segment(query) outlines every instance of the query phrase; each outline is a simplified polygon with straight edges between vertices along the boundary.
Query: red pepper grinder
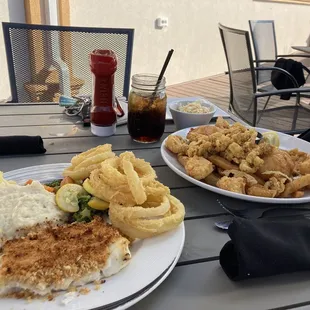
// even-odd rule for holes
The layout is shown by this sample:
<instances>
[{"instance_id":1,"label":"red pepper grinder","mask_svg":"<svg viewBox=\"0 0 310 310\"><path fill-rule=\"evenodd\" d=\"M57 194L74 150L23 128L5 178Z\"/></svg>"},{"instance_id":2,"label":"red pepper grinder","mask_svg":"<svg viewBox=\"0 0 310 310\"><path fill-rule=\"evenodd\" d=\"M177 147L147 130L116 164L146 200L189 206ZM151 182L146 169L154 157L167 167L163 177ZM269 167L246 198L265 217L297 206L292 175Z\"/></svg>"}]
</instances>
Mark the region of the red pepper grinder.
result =
<instances>
[{"instance_id":1,"label":"red pepper grinder","mask_svg":"<svg viewBox=\"0 0 310 310\"><path fill-rule=\"evenodd\" d=\"M91 131L94 135L101 136L109 136L115 134L117 118L114 107L115 103L114 86L114 75L117 69L117 58L115 53L110 50L94 50L90 55L90 66L93 78L93 89L91 111Z\"/></svg>"}]
</instances>

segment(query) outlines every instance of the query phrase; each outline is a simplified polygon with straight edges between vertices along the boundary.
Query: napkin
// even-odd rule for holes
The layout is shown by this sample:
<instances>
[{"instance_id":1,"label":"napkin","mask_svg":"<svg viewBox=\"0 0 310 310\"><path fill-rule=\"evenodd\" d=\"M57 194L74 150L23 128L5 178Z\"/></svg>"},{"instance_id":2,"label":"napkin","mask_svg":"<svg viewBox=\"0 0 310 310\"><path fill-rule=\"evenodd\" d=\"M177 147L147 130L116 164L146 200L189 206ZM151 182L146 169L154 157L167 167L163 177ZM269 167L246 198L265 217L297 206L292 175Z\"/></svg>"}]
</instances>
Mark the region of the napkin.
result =
<instances>
[{"instance_id":1,"label":"napkin","mask_svg":"<svg viewBox=\"0 0 310 310\"><path fill-rule=\"evenodd\" d=\"M310 142L310 129L307 130L301 133L298 137L299 138L304 140L308 142Z\"/></svg>"},{"instance_id":2,"label":"napkin","mask_svg":"<svg viewBox=\"0 0 310 310\"><path fill-rule=\"evenodd\" d=\"M299 219L264 219L254 220L239 218L235 218L232 224L229 226L228 233L231 239L225 244L220 253L220 263L227 276L232 280L237 281L251 278L268 276L285 273L290 273L299 271L310 270L310 220L305 218Z\"/></svg>"},{"instance_id":3,"label":"napkin","mask_svg":"<svg viewBox=\"0 0 310 310\"><path fill-rule=\"evenodd\" d=\"M46 152L46 149L44 147L42 138L39 136L6 136L4 137L0 137L0 155L4 155L37 154L41 154Z\"/></svg>"}]
</instances>

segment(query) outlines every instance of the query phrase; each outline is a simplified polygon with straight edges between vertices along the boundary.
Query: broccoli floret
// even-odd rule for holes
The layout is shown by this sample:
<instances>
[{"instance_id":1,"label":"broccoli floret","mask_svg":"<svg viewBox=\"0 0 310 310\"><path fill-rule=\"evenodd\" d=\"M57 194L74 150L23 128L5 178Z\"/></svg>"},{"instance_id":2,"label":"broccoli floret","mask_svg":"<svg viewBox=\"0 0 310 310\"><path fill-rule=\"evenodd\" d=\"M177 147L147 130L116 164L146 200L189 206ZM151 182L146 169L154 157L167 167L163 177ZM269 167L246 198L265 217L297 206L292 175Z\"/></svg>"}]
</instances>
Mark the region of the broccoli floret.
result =
<instances>
[{"instance_id":1,"label":"broccoli floret","mask_svg":"<svg viewBox=\"0 0 310 310\"><path fill-rule=\"evenodd\" d=\"M47 183L44 185L51 187L56 188L54 187L59 187L62 180L61 179L59 180L55 180L49 183Z\"/></svg>"},{"instance_id":2,"label":"broccoli floret","mask_svg":"<svg viewBox=\"0 0 310 310\"><path fill-rule=\"evenodd\" d=\"M44 185L54 188L55 192L57 192L59 190L60 186L62 180L61 179L59 180L55 180L49 183L47 183Z\"/></svg>"},{"instance_id":3,"label":"broccoli floret","mask_svg":"<svg viewBox=\"0 0 310 310\"><path fill-rule=\"evenodd\" d=\"M74 220L78 222L90 222L93 218L93 217L96 213L96 211L92 209L88 206L88 202L90 201L91 197L90 195L84 195L79 197L78 196L79 206L79 211L75 212L73 215Z\"/></svg>"}]
</instances>

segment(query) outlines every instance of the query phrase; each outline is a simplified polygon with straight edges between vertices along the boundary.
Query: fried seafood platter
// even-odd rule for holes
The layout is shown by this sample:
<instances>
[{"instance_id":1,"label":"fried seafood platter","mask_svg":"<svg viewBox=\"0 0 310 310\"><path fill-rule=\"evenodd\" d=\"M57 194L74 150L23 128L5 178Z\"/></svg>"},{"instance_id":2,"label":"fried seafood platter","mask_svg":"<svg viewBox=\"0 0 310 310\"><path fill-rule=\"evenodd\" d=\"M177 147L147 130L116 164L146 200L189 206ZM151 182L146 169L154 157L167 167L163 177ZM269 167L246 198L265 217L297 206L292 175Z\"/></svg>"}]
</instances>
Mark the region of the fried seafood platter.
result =
<instances>
[{"instance_id":1,"label":"fried seafood platter","mask_svg":"<svg viewBox=\"0 0 310 310\"><path fill-rule=\"evenodd\" d=\"M217 193L236 198L264 203L302 203L310 201L310 143L282 133L276 133L260 128L250 128L238 123L230 124L219 116L215 125L208 125L185 129L179 131L167 137L163 143L161 149L162 157L171 169L185 179L197 185Z\"/></svg>"},{"instance_id":2,"label":"fried seafood platter","mask_svg":"<svg viewBox=\"0 0 310 310\"><path fill-rule=\"evenodd\" d=\"M80 297L75 309L84 309L100 307L127 297L142 289L160 276L166 277L170 273L180 254L184 243L184 224L185 208L179 200L170 194L170 189L157 180L156 172L149 163L142 159L136 158L132 152L125 152L116 157L110 144L104 144L73 157L70 164L58 164L29 167L4 174L0 173L0 299L0 308L6 309L17 305L17 309L28 309L26 303L12 304L15 298L31 298L34 302L29 309L36 309L35 305L42 308L42 298L53 299L58 297L58 304L63 307L59 296ZM47 175L53 175L53 179L46 180ZM87 299L86 294L92 295L91 300Z\"/></svg>"}]
</instances>

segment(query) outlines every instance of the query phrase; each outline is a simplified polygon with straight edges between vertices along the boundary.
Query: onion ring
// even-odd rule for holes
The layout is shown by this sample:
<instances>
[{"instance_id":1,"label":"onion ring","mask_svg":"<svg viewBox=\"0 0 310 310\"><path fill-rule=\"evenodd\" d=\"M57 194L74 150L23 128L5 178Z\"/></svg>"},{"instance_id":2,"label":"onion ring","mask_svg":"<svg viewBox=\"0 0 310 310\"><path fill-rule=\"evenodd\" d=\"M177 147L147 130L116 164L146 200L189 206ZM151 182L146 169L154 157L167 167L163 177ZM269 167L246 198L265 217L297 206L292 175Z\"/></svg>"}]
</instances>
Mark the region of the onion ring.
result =
<instances>
[{"instance_id":1,"label":"onion ring","mask_svg":"<svg viewBox=\"0 0 310 310\"><path fill-rule=\"evenodd\" d=\"M116 168L111 165L111 161L108 162L104 161L101 165L101 170L102 172L100 176L101 180L108 185L112 186L113 187L117 187L125 185L127 185L127 180L126 175L123 174L116 169L118 168Z\"/></svg>"},{"instance_id":2,"label":"onion ring","mask_svg":"<svg viewBox=\"0 0 310 310\"><path fill-rule=\"evenodd\" d=\"M74 170L74 167L70 167L66 168L63 172L63 176L65 177L68 176L72 178L74 181L83 180L89 177L90 173L94 170L100 168L100 164L95 164L87 167L82 168L78 170Z\"/></svg>"},{"instance_id":3,"label":"onion ring","mask_svg":"<svg viewBox=\"0 0 310 310\"><path fill-rule=\"evenodd\" d=\"M127 184L115 188L105 183L102 179L102 173L101 169L97 169L92 171L89 178L90 185L93 187L94 196L98 198L109 202L113 202L131 206L136 204L135 200L130 191Z\"/></svg>"},{"instance_id":4,"label":"onion ring","mask_svg":"<svg viewBox=\"0 0 310 310\"><path fill-rule=\"evenodd\" d=\"M94 148L90 149L75 156L71 159L71 163L73 166L77 166L79 164L88 157L92 156L96 154L107 152L112 152L112 145L110 144L103 144L105 145L100 145Z\"/></svg>"},{"instance_id":5,"label":"onion ring","mask_svg":"<svg viewBox=\"0 0 310 310\"><path fill-rule=\"evenodd\" d=\"M123 167L126 177L127 177L128 185L132 194L135 199L136 203L140 205L145 202L147 198L142 182L139 177L138 173L136 172L132 163L126 159L122 161L123 165Z\"/></svg>"},{"instance_id":6,"label":"onion ring","mask_svg":"<svg viewBox=\"0 0 310 310\"><path fill-rule=\"evenodd\" d=\"M122 213L124 217L130 219L149 218L162 216L168 212L170 208L170 203L167 196L162 196L159 206L157 202L152 202L158 206L152 207L136 206L130 207L125 207L119 204L113 203L110 204L110 208L117 212Z\"/></svg>"},{"instance_id":7,"label":"onion ring","mask_svg":"<svg viewBox=\"0 0 310 310\"><path fill-rule=\"evenodd\" d=\"M124 160L127 160L131 162L140 179L142 179L143 184L146 184L156 179L157 178L155 170L152 167L149 163L142 159L136 158L134 154L131 152L125 152L119 155L120 161L120 167L123 171L124 169L123 164Z\"/></svg>"},{"instance_id":8,"label":"onion ring","mask_svg":"<svg viewBox=\"0 0 310 310\"><path fill-rule=\"evenodd\" d=\"M154 180L152 181L146 185L145 186L145 191L148 197L151 196L158 197L170 194L170 189L158 181Z\"/></svg>"},{"instance_id":9,"label":"onion ring","mask_svg":"<svg viewBox=\"0 0 310 310\"><path fill-rule=\"evenodd\" d=\"M185 215L185 209L183 204L179 200L169 194L168 197L170 204L170 208L168 212L162 217L158 219L129 219L123 215L122 210L121 212L116 208L110 207L109 211L109 215L112 225L116 227L124 234L131 238L136 239L136 238L141 239L152 237L171 230L176 228L183 220Z\"/></svg>"}]
</instances>

